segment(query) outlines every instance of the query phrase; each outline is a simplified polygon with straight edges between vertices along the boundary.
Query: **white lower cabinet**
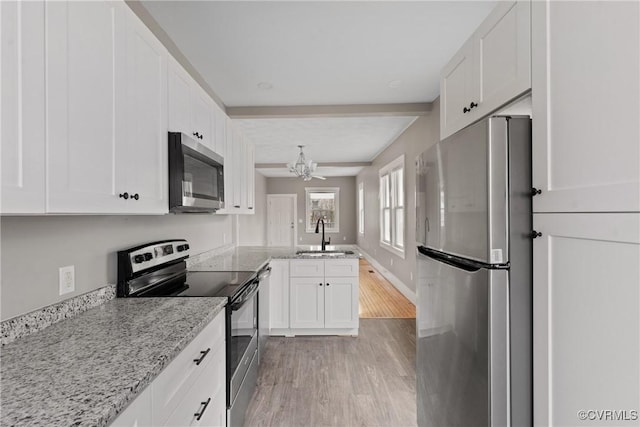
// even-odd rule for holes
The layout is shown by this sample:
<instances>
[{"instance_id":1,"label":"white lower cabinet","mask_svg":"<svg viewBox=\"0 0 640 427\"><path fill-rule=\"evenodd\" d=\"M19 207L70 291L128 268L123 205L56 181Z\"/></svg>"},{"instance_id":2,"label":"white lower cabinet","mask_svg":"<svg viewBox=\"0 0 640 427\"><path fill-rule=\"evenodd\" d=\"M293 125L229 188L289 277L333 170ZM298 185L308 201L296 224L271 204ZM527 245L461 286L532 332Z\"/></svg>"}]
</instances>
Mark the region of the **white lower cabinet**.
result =
<instances>
[{"instance_id":1,"label":"white lower cabinet","mask_svg":"<svg viewBox=\"0 0 640 427\"><path fill-rule=\"evenodd\" d=\"M290 261L290 327L293 333L301 333L328 334L344 332L350 334L357 334L359 322L359 272L357 259L321 260L298 259Z\"/></svg>"},{"instance_id":2,"label":"white lower cabinet","mask_svg":"<svg viewBox=\"0 0 640 427\"><path fill-rule=\"evenodd\" d=\"M626 416L632 418L631 410L637 411L640 400L640 316L638 305L640 298L640 214L622 213L600 213L566 214L534 214L534 229L543 234L534 240L534 344L534 424L540 426L595 425L629 423L621 418L590 418L597 416L596 410L627 411ZM587 419L580 418L580 411L591 411L586 413ZM628 425L638 425L637 419Z\"/></svg>"},{"instance_id":3,"label":"white lower cabinet","mask_svg":"<svg viewBox=\"0 0 640 427\"><path fill-rule=\"evenodd\" d=\"M289 260L270 260L271 273L269 280L269 333L276 329L284 329L289 328L289 300L290 292L289 287L290 283L289 272Z\"/></svg>"},{"instance_id":4,"label":"white lower cabinet","mask_svg":"<svg viewBox=\"0 0 640 427\"><path fill-rule=\"evenodd\" d=\"M225 338L225 315L224 310L191 342L129 406L112 424L112 426L226 426L226 361Z\"/></svg>"}]
</instances>

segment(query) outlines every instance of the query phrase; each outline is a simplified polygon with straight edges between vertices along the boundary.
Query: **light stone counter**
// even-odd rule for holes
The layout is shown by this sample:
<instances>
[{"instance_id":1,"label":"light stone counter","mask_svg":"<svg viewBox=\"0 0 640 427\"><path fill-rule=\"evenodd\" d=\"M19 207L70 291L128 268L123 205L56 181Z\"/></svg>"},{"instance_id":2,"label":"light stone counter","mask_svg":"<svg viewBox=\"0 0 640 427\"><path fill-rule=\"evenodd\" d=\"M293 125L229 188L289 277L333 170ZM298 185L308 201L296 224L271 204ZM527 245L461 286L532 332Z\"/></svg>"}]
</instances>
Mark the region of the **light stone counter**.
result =
<instances>
[{"instance_id":1,"label":"light stone counter","mask_svg":"<svg viewBox=\"0 0 640 427\"><path fill-rule=\"evenodd\" d=\"M307 250L320 250L319 246L308 246L286 247L242 246L233 248L225 252L213 254L211 257L201 256L197 262L189 266L190 271L257 271L271 259L334 259L359 258L360 254L356 246L346 245L327 246L326 250L338 250L353 251L353 254L326 257L322 257L296 254L297 251Z\"/></svg>"},{"instance_id":2,"label":"light stone counter","mask_svg":"<svg viewBox=\"0 0 640 427\"><path fill-rule=\"evenodd\" d=\"M117 298L69 319L56 323L40 331L14 341L2 347L0 375L1 401L0 426L106 426L157 376L168 363L189 344L196 335L224 309L227 298Z\"/></svg>"}]
</instances>

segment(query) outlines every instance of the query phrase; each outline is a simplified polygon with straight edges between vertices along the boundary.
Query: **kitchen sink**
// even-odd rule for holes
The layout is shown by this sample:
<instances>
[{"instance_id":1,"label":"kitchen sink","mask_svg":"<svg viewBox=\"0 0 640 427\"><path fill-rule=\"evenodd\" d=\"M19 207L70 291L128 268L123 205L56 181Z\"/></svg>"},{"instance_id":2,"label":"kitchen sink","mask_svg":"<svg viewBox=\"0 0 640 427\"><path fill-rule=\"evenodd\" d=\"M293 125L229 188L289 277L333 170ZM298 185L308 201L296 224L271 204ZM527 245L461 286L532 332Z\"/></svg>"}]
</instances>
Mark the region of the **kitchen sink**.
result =
<instances>
[{"instance_id":1,"label":"kitchen sink","mask_svg":"<svg viewBox=\"0 0 640 427\"><path fill-rule=\"evenodd\" d=\"M352 251L346 250L347 251L333 250L327 250L323 251L319 250L301 250L296 252L297 255L314 256L314 257L335 256L353 255L356 254Z\"/></svg>"}]
</instances>

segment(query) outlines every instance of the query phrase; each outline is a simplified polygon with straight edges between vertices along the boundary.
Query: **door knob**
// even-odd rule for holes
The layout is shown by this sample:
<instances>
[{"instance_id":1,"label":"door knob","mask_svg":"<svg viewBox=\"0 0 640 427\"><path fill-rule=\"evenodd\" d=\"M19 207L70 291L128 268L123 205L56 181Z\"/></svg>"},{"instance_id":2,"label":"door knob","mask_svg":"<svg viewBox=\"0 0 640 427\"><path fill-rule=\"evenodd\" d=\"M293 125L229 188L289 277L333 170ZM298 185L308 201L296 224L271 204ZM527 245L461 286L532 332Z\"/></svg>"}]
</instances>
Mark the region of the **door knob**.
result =
<instances>
[{"instance_id":1,"label":"door knob","mask_svg":"<svg viewBox=\"0 0 640 427\"><path fill-rule=\"evenodd\" d=\"M119 198L124 198L126 201L129 197L129 194L126 192L119 194Z\"/></svg>"},{"instance_id":2,"label":"door knob","mask_svg":"<svg viewBox=\"0 0 640 427\"><path fill-rule=\"evenodd\" d=\"M541 194L541 189L538 189L534 187L531 190L531 196L535 196Z\"/></svg>"},{"instance_id":3,"label":"door knob","mask_svg":"<svg viewBox=\"0 0 640 427\"><path fill-rule=\"evenodd\" d=\"M532 230L529 235L532 239L534 239L542 236L542 233L535 230Z\"/></svg>"}]
</instances>

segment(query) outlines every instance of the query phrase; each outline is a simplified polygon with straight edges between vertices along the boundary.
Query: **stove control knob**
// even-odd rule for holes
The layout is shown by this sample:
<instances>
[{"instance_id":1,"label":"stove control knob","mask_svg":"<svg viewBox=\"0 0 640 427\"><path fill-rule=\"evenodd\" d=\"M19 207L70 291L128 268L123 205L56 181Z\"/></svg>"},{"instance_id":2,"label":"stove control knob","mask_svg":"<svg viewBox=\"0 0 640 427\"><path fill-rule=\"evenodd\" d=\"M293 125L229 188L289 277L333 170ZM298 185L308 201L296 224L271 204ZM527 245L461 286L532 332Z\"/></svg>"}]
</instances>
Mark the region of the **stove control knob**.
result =
<instances>
[{"instance_id":1,"label":"stove control knob","mask_svg":"<svg viewBox=\"0 0 640 427\"><path fill-rule=\"evenodd\" d=\"M152 259L153 257L152 253L148 252L148 253L143 254L145 261L148 261Z\"/></svg>"},{"instance_id":2,"label":"stove control knob","mask_svg":"<svg viewBox=\"0 0 640 427\"><path fill-rule=\"evenodd\" d=\"M137 263L141 263L145 261L145 259L144 255L139 254L141 255L136 255L133 259L134 263L139 264Z\"/></svg>"},{"instance_id":3,"label":"stove control knob","mask_svg":"<svg viewBox=\"0 0 640 427\"><path fill-rule=\"evenodd\" d=\"M168 255L173 253L173 246L171 245L167 245L163 247L163 255Z\"/></svg>"},{"instance_id":4,"label":"stove control knob","mask_svg":"<svg viewBox=\"0 0 640 427\"><path fill-rule=\"evenodd\" d=\"M188 250L190 248L189 244L184 244L183 246L184 250Z\"/></svg>"},{"instance_id":5,"label":"stove control knob","mask_svg":"<svg viewBox=\"0 0 640 427\"><path fill-rule=\"evenodd\" d=\"M177 251L180 252L184 251L190 248L188 244L184 244L182 245L178 245L177 247Z\"/></svg>"}]
</instances>

